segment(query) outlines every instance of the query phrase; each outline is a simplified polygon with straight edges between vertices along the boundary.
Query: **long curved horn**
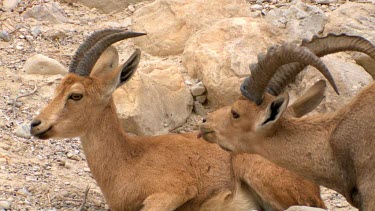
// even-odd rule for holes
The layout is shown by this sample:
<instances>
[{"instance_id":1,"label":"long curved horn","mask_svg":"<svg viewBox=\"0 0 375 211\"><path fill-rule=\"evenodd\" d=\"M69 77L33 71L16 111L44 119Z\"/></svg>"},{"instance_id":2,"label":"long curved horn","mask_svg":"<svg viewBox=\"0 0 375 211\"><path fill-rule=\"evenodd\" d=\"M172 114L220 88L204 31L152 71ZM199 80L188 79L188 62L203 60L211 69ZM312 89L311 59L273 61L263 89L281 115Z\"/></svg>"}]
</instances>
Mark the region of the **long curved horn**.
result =
<instances>
[{"instance_id":1,"label":"long curved horn","mask_svg":"<svg viewBox=\"0 0 375 211\"><path fill-rule=\"evenodd\" d=\"M77 69L76 70L76 74L83 76L89 76L92 69L102 53L104 52L106 48L107 48L114 43L124 39L146 35L145 33L123 31L121 32L109 35L103 38L98 42L85 54L83 58L78 65Z\"/></svg>"},{"instance_id":2,"label":"long curved horn","mask_svg":"<svg viewBox=\"0 0 375 211\"><path fill-rule=\"evenodd\" d=\"M311 65L318 69L327 79L338 94L337 87L328 69L320 59L306 47L297 46L289 43L287 43L280 46L274 46L268 49L266 56L262 54L258 55L258 63L250 66L251 72L252 73L250 77L246 78L241 87L241 91L244 96L253 101L259 106L263 101L263 96L266 88L269 82L276 72L280 66L294 62L298 62Z\"/></svg>"},{"instance_id":3,"label":"long curved horn","mask_svg":"<svg viewBox=\"0 0 375 211\"><path fill-rule=\"evenodd\" d=\"M319 57L325 56L326 55L343 51L358 51L364 53L368 55L375 61L375 45L366 39L362 37L343 34L338 35L334 34L329 34L324 37L319 37L315 36L310 40L304 39L301 45L310 49L313 53ZM269 83L267 91L271 94L275 96L279 95L285 88L288 84L292 82L295 78L307 65L299 63L292 63L281 66ZM367 72L371 75L374 73Z\"/></svg>"},{"instance_id":4,"label":"long curved horn","mask_svg":"<svg viewBox=\"0 0 375 211\"><path fill-rule=\"evenodd\" d=\"M88 37L86 39L79 47L76 51L71 61L71 63L69 67L69 72L74 73L75 73L77 67L79 63L83 57L86 52L92 47L100 40L110 34L121 32L124 30L116 29L102 29L104 30L99 30L94 32Z\"/></svg>"}]
</instances>

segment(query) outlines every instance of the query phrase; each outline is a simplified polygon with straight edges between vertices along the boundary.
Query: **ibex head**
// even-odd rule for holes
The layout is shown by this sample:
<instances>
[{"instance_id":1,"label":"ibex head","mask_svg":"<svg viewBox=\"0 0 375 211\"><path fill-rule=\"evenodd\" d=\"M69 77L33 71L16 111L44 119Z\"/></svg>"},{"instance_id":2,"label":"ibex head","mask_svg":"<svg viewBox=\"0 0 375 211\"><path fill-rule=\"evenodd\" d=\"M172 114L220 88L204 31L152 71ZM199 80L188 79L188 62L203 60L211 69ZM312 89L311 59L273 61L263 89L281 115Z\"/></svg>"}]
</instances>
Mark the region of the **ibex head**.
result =
<instances>
[{"instance_id":1,"label":"ibex head","mask_svg":"<svg viewBox=\"0 0 375 211\"><path fill-rule=\"evenodd\" d=\"M249 152L256 149L259 153L262 140L266 137L273 136L276 130L281 129L279 123L291 115L282 115L288 109L289 98L287 93L281 94L284 89L308 64L314 66L322 73L332 86L337 93L339 93L330 73L319 57L332 53L349 50L355 50L366 53L375 59L375 52L373 46L370 42L363 38L355 36L329 34L328 36L320 38L315 36L311 41L304 40L301 46L296 46L289 44L285 44L270 48L265 56L264 54L258 54L258 63L250 65L251 76L245 80L241 86L241 91L243 96L232 105L221 109L210 114L201 126L201 135L205 140L218 143L224 148L234 151L245 151ZM291 105L289 110L295 114L291 116L300 116L299 112L307 112L315 107L307 104L308 108L304 108L300 111L298 104ZM315 105L321 101L316 101L311 105Z\"/></svg>"},{"instance_id":2,"label":"ibex head","mask_svg":"<svg viewBox=\"0 0 375 211\"><path fill-rule=\"evenodd\" d=\"M118 41L128 38L145 35L143 33L129 32L121 30L111 29L106 29L95 32L90 36L86 40L77 50L72 60L69 70L70 73L64 77L61 83L56 90L55 96L49 104L42 110L38 116L34 118L31 124L31 134L41 139L54 138L67 138L83 136L86 133L88 125L97 123L101 116L99 111L102 111L113 102L111 95L117 88L129 80L134 73L139 63L141 53L140 50L136 50L125 63L118 66L118 58L117 53L111 48L106 52L107 58L101 59L102 64L95 64L102 54L109 46Z\"/></svg>"}]
</instances>

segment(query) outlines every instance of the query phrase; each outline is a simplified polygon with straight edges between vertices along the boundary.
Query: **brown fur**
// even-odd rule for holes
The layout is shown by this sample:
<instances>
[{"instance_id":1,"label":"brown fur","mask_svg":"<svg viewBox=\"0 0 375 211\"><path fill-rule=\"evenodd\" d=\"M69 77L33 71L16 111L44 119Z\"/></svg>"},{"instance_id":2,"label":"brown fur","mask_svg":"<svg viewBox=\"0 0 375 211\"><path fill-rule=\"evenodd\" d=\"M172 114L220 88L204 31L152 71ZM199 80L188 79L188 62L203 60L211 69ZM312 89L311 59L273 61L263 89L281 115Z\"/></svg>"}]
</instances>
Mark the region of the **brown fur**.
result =
<instances>
[{"instance_id":1,"label":"brown fur","mask_svg":"<svg viewBox=\"0 0 375 211\"><path fill-rule=\"evenodd\" d=\"M247 210L256 209L281 210L293 205L307 205L324 207L317 186L292 174L257 156L249 155L242 155L235 158L218 146L195 138L197 134L166 135L150 137L129 136L121 128L114 103L111 95L117 85L120 68L109 71L105 70L101 71L94 68L90 77L83 77L72 74L68 74L57 88L55 97L40 113L34 120L40 120L41 124L32 126L31 133L42 139L80 137L90 170L102 191L107 202L112 210ZM72 93L83 94L82 100L76 101L69 98Z\"/></svg>"},{"instance_id":2,"label":"brown fur","mask_svg":"<svg viewBox=\"0 0 375 211\"><path fill-rule=\"evenodd\" d=\"M362 210L375 210L375 171L374 167L375 161L375 128L373 124L375 113L374 105L375 101L375 84L371 84L355 97L351 102L335 113L315 115L298 119L287 115L283 115L283 107L279 110L280 116L276 116L275 120L263 125L270 103L278 101L288 105L288 95L283 95L275 99L266 94L264 101L260 106L242 97L231 106L223 108L208 115L207 122L201 125L201 129L204 138L208 141L218 143L222 146L232 151L257 153L277 164L310 179L315 182L335 190L344 195L351 204ZM231 109L239 114L240 118L232 118Z\"/></svg>"}]
</instances>

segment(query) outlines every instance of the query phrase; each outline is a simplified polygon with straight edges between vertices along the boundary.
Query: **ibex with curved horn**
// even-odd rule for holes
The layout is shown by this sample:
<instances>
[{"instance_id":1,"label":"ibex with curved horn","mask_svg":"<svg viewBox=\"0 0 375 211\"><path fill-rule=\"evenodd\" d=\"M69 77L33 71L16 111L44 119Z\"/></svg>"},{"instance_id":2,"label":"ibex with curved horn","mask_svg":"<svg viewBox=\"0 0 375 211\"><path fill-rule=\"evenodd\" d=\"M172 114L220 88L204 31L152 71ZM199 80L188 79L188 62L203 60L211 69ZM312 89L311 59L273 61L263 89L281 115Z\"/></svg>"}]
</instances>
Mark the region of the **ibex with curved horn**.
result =
<instances>
[{"instance_id":1,"label":"ibex with curved horn","mask_svg":"<svg viewBox=\"0 0 375 211\"><path fill-rule=\"evenodd\" d=\"M106 52L115 58L103 59L110 65L104 65L97 62L101 54L113 43L126 38L141 36L145 34L109 29L93 33L79 48L73 58L69 73L57 88L55 97L40 113L31 123L31 133L40 139L80 137L90 170L102 191L111 210L247 210L256 209L281 210L293 205L324 206L319 194L319 187L257 156L245 155L235 158L229 153L217 146L195 138L197 134L180 134L149 137L136 137L127 135L121 128L112 97L112 93L120 86L129 80L134 73L140 60L140 51L136 50L130 58L123 64L117 67L118 57L112 46Z\"/></svg>"},{"instance_id":2,"label":"ibex with curved horn","mask_svg":"<svg viewBox=\"0 0 375 211\"><path fill-rule=\"evenodd\" d=\"M278 95L291 80L308 64L314 65L326 76L337 92L337 89L327 69L318 57L341 51L353 50L365 53L375 60L375 46L367 40L359 36L337 35L329 34L328 36L319 38L315 37L310 41L304 40L301 47L288 44L272 48L264 55L258 56L258 64L251 65L252 75L241 85L241 90L244 95L231 106L219 110L208 115L206 122L201 125L201 134L207 141L219 143L222 147L232 151L257 153L277 164L299 174L319 184L335 190L344 195L351 204L362 210L375 210L375 127L373 123L375 119L375 84L373 83L360 92L352 101L336 112L328 114L321 114L298 119L283 114L287 107L289 98L287 94L283 94L275 98L265 92L267 84L271 94Z\"/></svg>"}]
</instances>

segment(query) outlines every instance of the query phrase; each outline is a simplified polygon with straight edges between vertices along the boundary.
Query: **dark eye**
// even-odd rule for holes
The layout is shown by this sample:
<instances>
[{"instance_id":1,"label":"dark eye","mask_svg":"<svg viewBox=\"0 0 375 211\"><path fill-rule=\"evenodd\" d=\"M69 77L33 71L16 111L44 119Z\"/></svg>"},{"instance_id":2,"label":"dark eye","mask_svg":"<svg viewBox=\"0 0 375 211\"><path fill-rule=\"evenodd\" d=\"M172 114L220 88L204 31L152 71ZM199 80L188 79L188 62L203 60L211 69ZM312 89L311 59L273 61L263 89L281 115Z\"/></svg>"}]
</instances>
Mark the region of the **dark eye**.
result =
<instances>
[{"instance_id":1,"label":"dark eye","mask_svg":"<svg viewBox=\"0 0 375 211\"><path fill-rule=\"evenodd\" d=\"M231 111L232 117L236 119L240 117L240 116L236 111L232 110Z\"/></svg>"},{"instance_id":2,"label":"dark eye","mask_svg":"<svg viewBox=\"0 0 375 211\"><path fill-rule=\"evenodd\" d=\"M73 101L78 101L84 96L82 94L74 93L70 95L69 98L70 99L75 100Z\"/></svg>"}]
</instances>

